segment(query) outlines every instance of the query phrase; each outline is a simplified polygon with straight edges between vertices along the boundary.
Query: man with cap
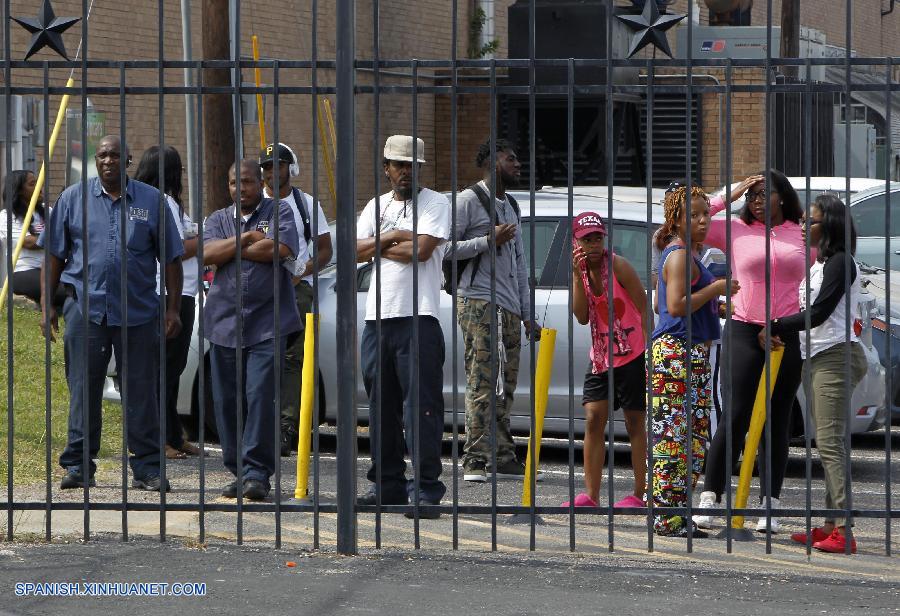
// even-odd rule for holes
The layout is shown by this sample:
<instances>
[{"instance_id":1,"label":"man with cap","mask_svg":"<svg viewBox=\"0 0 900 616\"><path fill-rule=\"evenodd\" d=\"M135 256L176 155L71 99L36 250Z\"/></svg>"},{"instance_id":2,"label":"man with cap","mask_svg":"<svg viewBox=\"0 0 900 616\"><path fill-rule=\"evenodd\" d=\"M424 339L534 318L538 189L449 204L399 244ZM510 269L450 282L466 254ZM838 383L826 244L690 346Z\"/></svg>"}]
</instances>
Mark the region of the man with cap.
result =
<instances>
[{"instance_id":1,"label":"man with cap","mask_svg":"<svg viewBox=\"0 0 900 616\"><path fill-rule=\"evenodd\" d=\"M327 221L320 203L314 203L317 219L314 224L312 214L314 201L312 196L291 185L291 178L299 176L300 171L298 158L292 149L283 143L271 144L261 151L259 160L264 182L264 197L270 198L277 193L280 200L290 206L299 238L299 250L294 260L286 264L291 272L296 302L300 317L301 327L305 327L306 315L312 310L314 271L328 265L332 256L332 241ZM298 438L299 406L304 348L304 335L298 335L287 348L282 366L281 389L281 456L287 456L297 448ZM315 251L315 264L312 259Z\"/></svg>"},{"instance_id":2,"label":"man with cap","mask_svg":"<svg viewBox=\"0 0 900 616\"><path fill-rule=\"evenodd\" d=\"M443 254L450 230L450 207L447 198L432 190L413 185L413 166L424 164L424 141L403 135L392 135L385 142L383 168L392 190L369 202L359 217L357 237L358 262L376 260L367 298L365 324L361 339L361 365L365 388L370 400L369 414L373 439L369 480L374 485L357 502L362 505L376 505L379 496L382 505L405 505L410 497L421 505L438 505L446 490L439 478L442 468L440 456L444 414L442 391L443 382L444 338L438 318ZM406 481L404 455L407 450L412 457L414 472L418 471L418 493L413 480ZM418 326L418 350L413 346L414 318ZM376 317L381 319L381 338L376 337ZM426 510L420 517L438 517L438 513ZM413 279L418 274L417 295L413 294ZM380 380L376 381L376 366L380 356ZM380 463L381 484L376 484L377 467ZM414 378L417 384L418 399L414 398ZM419 363L412 362L416 349ZM413 243L414 220L417 235ZM380 288L380 307L376 304Z\"/></svg>"},{"instance_id":3,"label":"man with cap","mask_svg":"<svg viewBox=\"0 0 900 616\"><path fill-rule=\"evenodd\" d=\"M56 309L50 301L61 281L68 295L63 307L66 375L69 391L68 442L58 462L67 470L60 484L61 490L94 486L95 460L100 449L102 390L111 353L120 367L127 356L125 415L133 487L150 491L169 490L169 484L160 477L160 442L158 409L159 299L156 293L157 261L165 268L165 334L168 339L177 336L181 329L180 312L182 284L181 256L184 251L178 227L168 208L160 206L160 193L156 188L124 176L123 169L132 163L128 149L116 134L101 138L95 156L98 177L71 185L61 194L37 245L48 245L49 293L42 295L42 328L51 341L58 330ZM120 285L123 266L126 271L125 289ZM87 228L82 224L85 206L87 210ZM83 468L86 447L89 468ZM87 390L87 409L82 405Z\"/></svg>"},{"instance_id":4,"label":"man with cap","mask_svg":"<svg viewBox=\"0 0 900 616\"><path fill-rule=\"evenodd\" d=\"M210 363L215 417L222 448L223 464L237 479L224 487L221 495L234 499L239 489L249 500L263 500L268 494L278 458L273 440L277 414L274 389L276 353L283 355L287 339L300 330L299 317L292 292L291 273L283 266L299 253L299 239L293 216L287 204L263 197L261 172L257 159L245 159L240 162L239 173L234 164L229 171L229 190L234 203L211 214L204 227L204 264L216 266L216 272L207 299L205 314L205 333L210 343ZM237 443L237 413L240 408L244 418L242 442ZM275 321L274 284L279 284L279 322ZM235 378L239 368L243 376L243 391L237 391ZM237 308L238 292L241 296L240 319ZM240 236L236 239L236 219L240 226ZM238 455L243 462L238 475Z\"/></svg>"},{"instance_id":5,"label":"man with cap","mask_svg":"<svg viewBox=\"0 0 900 616\"><path fill-rule=\"evenodd\" d=\"M527 333L532 329L527 263L523 244L518 204L506 191L518 183L521 165L511 144L503 139L489 140L480 146L475 162L484 175L482 180L458 194L456 204L456 244L445 257L448 264L453 257L457 260L457 307L458 321L463 334L466 378L466 442L462 461L465 481L485 482L488 469L499 478L522 478L525 473L524 463L518 460L510 430L510 416L518 375L523 322ZM491 399L496 394L497 429L495 439L491 433ZM497 223L491 239L492 216ZM496 324L492 332L492 313L496 313ZM496 450L496 468L491 467ZM490 249L496 253L492 265ZM492 365L492 356L497 364L495 373Z\"/></svg>"}]
</instances>

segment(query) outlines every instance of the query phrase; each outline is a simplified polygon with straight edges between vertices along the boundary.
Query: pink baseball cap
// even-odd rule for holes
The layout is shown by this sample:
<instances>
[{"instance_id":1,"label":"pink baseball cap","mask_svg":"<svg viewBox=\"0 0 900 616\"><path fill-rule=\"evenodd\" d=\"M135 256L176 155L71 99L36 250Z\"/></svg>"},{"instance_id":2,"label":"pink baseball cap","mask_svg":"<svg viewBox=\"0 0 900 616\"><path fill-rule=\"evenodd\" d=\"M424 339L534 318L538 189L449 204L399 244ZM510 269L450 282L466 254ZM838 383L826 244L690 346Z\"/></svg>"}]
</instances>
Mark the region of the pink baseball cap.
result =
<instances>
[{"instance_id":1,"label":"pink baseball cap","mask_svg":"<svg viewBox=\"0 0 900 616\"><path fill-rule=\"evenodd\" d=\"M592 233L599 233L603 235L607 234L605 227L600 216L594 212L585 212L574 217L572 226L574 239L580 239Z\"/></svg>"}]
</instances>

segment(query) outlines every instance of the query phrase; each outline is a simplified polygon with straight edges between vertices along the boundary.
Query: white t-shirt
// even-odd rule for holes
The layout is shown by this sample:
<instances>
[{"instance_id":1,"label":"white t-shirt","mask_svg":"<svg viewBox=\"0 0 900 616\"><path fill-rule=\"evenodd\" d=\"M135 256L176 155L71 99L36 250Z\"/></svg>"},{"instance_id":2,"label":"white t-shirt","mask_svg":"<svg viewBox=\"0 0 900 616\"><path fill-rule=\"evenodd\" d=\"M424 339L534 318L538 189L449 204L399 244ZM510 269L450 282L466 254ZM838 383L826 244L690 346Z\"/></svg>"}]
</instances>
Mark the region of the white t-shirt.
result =
<instances>
[{"instance_id":1,"label":"white t-shirt","mask_svg":"<svg viewBox=\"0 0 900 616\"><path fill-rule=\"evenodd\" d=\"M0 210L0 242L6 243L6 251L14 251L22 231L22 220L14 216L12 218L12 232L11 241L7 242L8 210ZM40 268L43 262L43 249L27 249L23 247L14 269L15 272L26 271ZM45 221L36 210L32 218L32 226L38 236L43 229Z\"/></svg>"},{"instance_id":2,"label":"white t-shirt","mask_svg":"<svg viewBox=\"0 0 900 616\"><path fill-rule=\"evenodd\" d=\"M419 235L429 235L443 240L427 261L418 263L418 314L438 317L442 275L442 261L450 231L450 205L445 195L423 187L417 197L418 220L417 231ZM381 315L382 319L413 316L413 263L400 263L383 257L380 262L381 276ZM375 200L370 200L358 219L357 239L374 238L376 225L380 224L380 233L398 229L412 231L413 216L412 199L405 202L394 201L392 192L379 197L380 216L376 214ZM374 268L367 297L365 320L375 320L377 278Z\"/></svg>"},{"instance_id":3,"label":"white t-shirt","mask_svg":"<svg viewBox=\"0 0 900 616\"><path fill-rule=\"evenodd\" d=\"M183 281L182 296L195 296L198 291L199 272L198 271L198 262L196 256L182 260L183 276ZM193 223L186 211L183 215L178 205L171 196L166 195L167 204L179 230L180 237L184 242L186 229L192 229ZM160 280L159 267L157 264L157 293L160 293Z\"/></svg>"},{"instance_id":4,"label":"white t-shirt","mask_svg":"<svg viewBox=\"0 0 900 616\"><path fill-rule=\"evenodd\" d=\"M310 228L310 242L304 242L304 228L305 224L299 210L292 190L287 197L280 200L289 205L293 213L298 234L300 247L298 253L288 269L295 276L301 274L304 270L307 262L313 257L313 245L312 228ZM317 212L318 216L317 229L319 237L330 233L327 220L320 203L317 203ZM304 202L305 209L308 213L313 200L311 196L298 189ZM302 279L312 284L314 275L310 274ZM264 195L268 198L272 198L268 190L264 188ZM288 263L286 260L286 268Z\"/></svg>"}]
</instances>

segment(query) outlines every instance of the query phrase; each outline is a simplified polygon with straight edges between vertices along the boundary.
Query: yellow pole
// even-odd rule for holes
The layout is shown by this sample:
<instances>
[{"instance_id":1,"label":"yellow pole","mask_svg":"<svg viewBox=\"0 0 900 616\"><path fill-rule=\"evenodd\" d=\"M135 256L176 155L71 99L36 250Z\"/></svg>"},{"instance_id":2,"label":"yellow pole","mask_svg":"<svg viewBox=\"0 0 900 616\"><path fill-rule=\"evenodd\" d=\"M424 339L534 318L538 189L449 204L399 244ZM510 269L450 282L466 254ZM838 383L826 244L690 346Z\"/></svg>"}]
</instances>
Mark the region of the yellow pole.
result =
<instances>
[{"instance_id":1,"label":"yellow pole","mask_svg":"<svg viewBox=\"0 0 900 616\"><path fill-rule=\"evenodd\" d=\"M735 501L735 508L741 509L746 507L749 494L750 484L757 451L766 419L766 402L765 371L762 371L752 412L750 426L746 438ZM782 346L771 351L771 369L770 386L768 394L771 397L780 367L784 350ZM734 529L742 529L744 524L744 516L734 515L730 526ZM717 429L725 429L723 425Z\"/></svg>"},{"instance_id":2,"label":"yellow pole","mask_svg":"<svg viewBox=\"0 0 900 616\"><path fill-rule=\"evenodd\" d=\"M334 172L331 154L328 145L328 141L325 130L325 121L323 117L323 100L328 101L321 96L317 106L318 126L324 154L324 158L329 184L329 188L333 201L336 202L336 194Z\"/></svg>"},{"instance_id":3,"label":"yellow pole","mask_svg":"<svg viewBox=\"0 0 900 616\"><path fill-rule=\"evenodd\" d=\"M69 102L70 94L65 94L62 98L53 129L48 144L47 155L41 166L36 183L22 226L23 231L18 238L12 257L12 265L13 271L23 248L26 234L24 230L28 228L32 220L37 201L41 194L45 180L45 168L47 161L51 160L57 139L61 128L64 122L65 113ZM9 285L13 272L9 271L0 293L0 309L4 304L8 293ZM66 84L67 88L74 87L74 78L70 77Z\"/></svg>"},{"instance_id":4,"label":"yellow pole","mask_svg":"<svg viewBox=\"0 0 900 616\"><path fill-rule=\"evenodd\" d=\"M532 502L531 485L531 477L538 466L543 426L547 406L557 330L553 329L542 329L535 373L535 433L531 435L528 446L522 500L522 506L530 506ZM535 439L534 450L534 458L532 458L531 439Z\"/></svg>"},{"instance_id":5,"label":"yellow pole","mask_svg":"<svg viewBox=\"0 0 900 616\"><path fill-rule=\"evenodd\" d=\"M262 94L258 92L256 96L261 149L265 149L267 144L265 132L265 123L264 108ZM254 35L251 37L253 58L255 62L259 62L258 36ZM254 68L256 88L259 88L261 84L261 71L258 66Z\"/></svg>"},{"instance_id":6,"label":"yellow pole","mask_svg":"<svg viewBox=\"0 0 900 616\"><path fill-rule=\"evenodd\" d=\"M316 319L314 314L308 313L306 317L303 364L302 371L302 383L300 395L299 437L296 470L297 477L295 491L295 499L307 498L308 493L308 483L314 398L315 378L314 349Z\"/></svg>"}]
</instances>

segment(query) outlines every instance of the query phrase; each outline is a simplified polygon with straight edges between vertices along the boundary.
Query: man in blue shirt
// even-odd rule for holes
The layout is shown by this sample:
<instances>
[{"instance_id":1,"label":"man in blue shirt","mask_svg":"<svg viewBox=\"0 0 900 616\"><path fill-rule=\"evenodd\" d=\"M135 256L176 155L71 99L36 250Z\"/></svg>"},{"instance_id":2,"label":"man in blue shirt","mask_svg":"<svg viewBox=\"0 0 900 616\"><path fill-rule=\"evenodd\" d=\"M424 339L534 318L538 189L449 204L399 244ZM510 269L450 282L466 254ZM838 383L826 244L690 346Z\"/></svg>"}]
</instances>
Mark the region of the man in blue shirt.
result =
<instances>
[{"instance_id":1,"label":"man in blue shirt","mask_svg":"<svg viewBox=\"0 0 900 616\"><path fill-rule=\"evenodd\" d=\"M205 332L210 343L211 373L215 415L225 466L237 479L223 488L223 497L236 498L239 484L243 495L250 500L262 500L268 495L278 456L275 441L279 411L275 405L275 352L284 355L286 344L301 328L289 270L284 261L294 259L299 249L298 233L290 207L285 203L262 197L261 171L257 160L241 160L239 185L234 166L229 170L229 188L234 204L210 214L204 229L204 264L216 266L216 274L206 301ZM239 407L244 418L242 442L237 444L237 415ZM274 293L276 284L279 290L278 319L276 324ZM242 391L237 391L238 355L242 377ZM238 314L238 279L240 283L241 310ZM236 239L236 223L240 223L240 236ZM240 473L238 466L238 449L242 458ZM274 240L277 227L278 243Z\"/></svg>"},{"instance_id":2,"label":"man in blue shirt","mask_svg":"<svg viewBox=\"0 0 900 616\"><path fill-rule=\"evenodd\" d=\"M158 300L155 293L157 260L165 266L166 290L165 326L167 339L177 335L181 327L179 316L182 284L181 256L184 252L177 227L166 205L160 206L160 195L157 189L126 177L126 186L122 186L122 152L129 167L132 159L117 135L101 138L95 155L98 177L88 180L86 199L80 182L67 188L59 198L38 244L48 243L50 256L43 266L49 268L50 298L61 281L68 296L62 309L66 324L64 335L66 373L70 396L67 445L59 460L67 472L61 483L62 490L94 485L95 459L100 449L102 392L111 352L115 353L117 366L123 367L123 349L127 358L124 408L134 487L155 492L161 490L158 402ZM42 300L42 331L53 340L58 329L56 308ZM84 477L85 419L88 423L89 470ZM127 252L121 249L123 199ZM126 289L120 288L123 264L126 268ZM127 350L122 347L123 324L127 335ZM81 405L87 388L88 409Z\"/></svg>"}]
</instances>

